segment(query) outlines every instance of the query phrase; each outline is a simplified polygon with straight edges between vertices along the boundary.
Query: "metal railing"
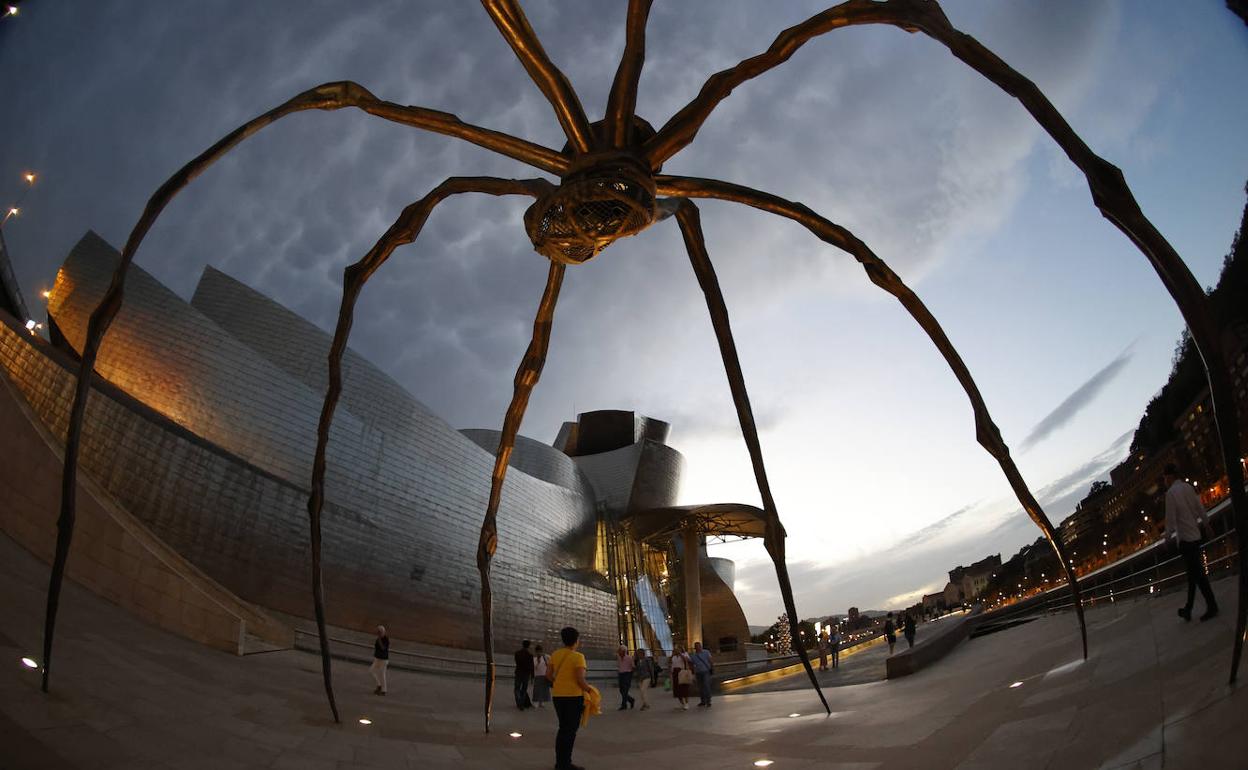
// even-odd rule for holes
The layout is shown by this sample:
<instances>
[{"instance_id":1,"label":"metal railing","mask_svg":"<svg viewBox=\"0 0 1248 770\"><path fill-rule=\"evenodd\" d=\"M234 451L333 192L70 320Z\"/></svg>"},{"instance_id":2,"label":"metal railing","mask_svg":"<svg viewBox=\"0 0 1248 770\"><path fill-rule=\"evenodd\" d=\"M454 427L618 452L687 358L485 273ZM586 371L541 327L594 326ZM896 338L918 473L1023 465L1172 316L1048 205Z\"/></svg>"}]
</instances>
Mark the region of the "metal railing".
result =
<instances>
[{"instance_id":1,"label":"metal railing","mask_svg":"<svg viewBox=\"0 0 1248 770\"><path fill-rule=\"evenodd\" d=\"M1174 583L1185 580L1186 572L1176 544L1166 537L1114 563L1079 577L1079 582L1085 607L1160 594L1178 588ZM1068 585L1063 584L1002 608L985 612L985 624L995 624L1034 614L1059 612L1073 609L1074 602ZM1239 555L1236 543L1236 530L1232 527L1204 543L1203 557L1207 574L1213 579L1232 572L1237 563Z\"/></svg>"},{"instance_id":2,"label":"metal railing","mask_svg":"<svg viewBox=\"0 0 1248 770\"><path fill-rule=\"evenodd\" d=\"M402 649L391 645L389 652L391 667L409 670L458 676L480 676L486 671L483 653L466 651L464 656L441 655ZM790 654L751 660L715 663L716 679L720 680L749 673L762 673L794 665L800 660L794 652ZM334 636L329 637L331 656L338 659L364 662L372 659L373 644ZM618 672L613 662L588 660L587 678L599 680L613 680ZM295 648L304 651L319 652L319 641L316 632L302 628L295 628ZM499 675L507 675L516 667L508 655L506 660L496 660ZM842 653L874 641L878 637L871 637L840 648ZM815 649L808 651L814 660L818 654ZM666 673L667 665L661 669Z\"/></svg>"}]
</instances>

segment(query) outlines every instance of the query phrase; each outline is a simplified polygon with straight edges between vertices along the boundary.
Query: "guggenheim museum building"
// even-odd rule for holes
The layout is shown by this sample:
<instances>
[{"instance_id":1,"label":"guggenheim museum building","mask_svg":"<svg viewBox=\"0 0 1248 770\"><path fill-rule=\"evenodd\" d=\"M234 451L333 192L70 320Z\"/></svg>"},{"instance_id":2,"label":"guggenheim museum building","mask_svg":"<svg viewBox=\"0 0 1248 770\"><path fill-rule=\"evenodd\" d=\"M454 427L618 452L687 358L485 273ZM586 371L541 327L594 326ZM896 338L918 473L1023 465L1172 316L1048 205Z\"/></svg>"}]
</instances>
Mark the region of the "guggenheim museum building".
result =
<instances>
[{"instance_id":1,"label":"guggenheim museum building","mask_svg":"<svg viewBox=\"0 0 1248 770\"><path fill-rule=\"evenodd\" d=\"M189 303L138 268L131 267L124 306L104 341L88 408L80 463L79 520L67 570L71 581L169 630L240 654L256 643L289 645L312 624L307 506L318 419L326 387L329 334L218 270L206 268ZM555 643L559 627L577 625L593 657L608 657L618 644L666 650L700 640L725 660L744 658L748 626L733 592L733 563L705 557L706 539L761 535L761 511L744 504L677 505L683 458L669 443L669 424L628 411L585 412L563 425L553 445L518 436L503 490L493 574L496 640L505 648L527 638ZM323 562L328 622L340 636L386 624L396 643L474 654L481 646L479 590L475 555L499 433L491 429L455 429L370 362L348 350L344 365L344 386L329 444L323 527ZM88 316L102 296L120 255L96 234L87 233L70 252L45 297L47 318L37 322L17 289L1 242L0 431L15 461L0 471L0 532L43 560L50 562L59 502L60 462L77 364Z\"/></svg>"}]
</instances>

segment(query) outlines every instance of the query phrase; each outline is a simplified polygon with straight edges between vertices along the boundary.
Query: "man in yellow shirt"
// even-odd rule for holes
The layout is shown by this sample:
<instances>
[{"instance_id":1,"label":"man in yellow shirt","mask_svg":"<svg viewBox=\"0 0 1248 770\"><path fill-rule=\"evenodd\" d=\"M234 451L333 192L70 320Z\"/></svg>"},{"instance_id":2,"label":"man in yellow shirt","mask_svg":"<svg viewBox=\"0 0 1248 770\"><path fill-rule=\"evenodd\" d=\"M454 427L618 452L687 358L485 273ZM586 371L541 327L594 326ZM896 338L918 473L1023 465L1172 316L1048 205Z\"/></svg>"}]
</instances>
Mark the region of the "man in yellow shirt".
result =
<instances>
[{"instance_id":1,"label":"man in yellow shirt","mask_svg":"<svg viewBox=\"0 0 1248 770\"><path fill-rule=\"evenodd\" d=\"M551 655L546 677L551 681L552 702L558 718L558 729L555 742L556 770L584 770L572 762L573 747L585 702L584 696L592 690L586 679L587 664L584 655L578 651L580 645L579 632L574 627L564 627L559 634L564 646Z\"/></svg>"}]
</instances>

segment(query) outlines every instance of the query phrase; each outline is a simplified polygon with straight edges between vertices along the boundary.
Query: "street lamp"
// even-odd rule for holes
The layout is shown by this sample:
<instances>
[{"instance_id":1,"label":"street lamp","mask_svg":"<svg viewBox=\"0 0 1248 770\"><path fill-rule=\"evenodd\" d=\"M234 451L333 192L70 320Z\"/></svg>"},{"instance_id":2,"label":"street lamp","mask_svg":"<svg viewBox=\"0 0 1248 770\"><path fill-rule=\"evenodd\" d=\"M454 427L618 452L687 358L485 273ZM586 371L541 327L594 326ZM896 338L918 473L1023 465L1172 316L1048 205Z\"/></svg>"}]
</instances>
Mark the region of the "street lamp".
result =
<instances>
[{"instance_id":1,"label":"street lamp","mask_svg":"<svg viewBox=\"0 0 1248 770\"><path fill-rule=\"evenodd\" d=\"M37 179L37 174L31 171L25 171L22 176L23 180L26 182L26 186L16 202L9 207L0 223L0 230L7 223L10 218L18 216L21 210L20 207L22 203ZM4 15L15 15L17 11L16 6L8 6L8 10Z\"/></svg>"}]
</instances>

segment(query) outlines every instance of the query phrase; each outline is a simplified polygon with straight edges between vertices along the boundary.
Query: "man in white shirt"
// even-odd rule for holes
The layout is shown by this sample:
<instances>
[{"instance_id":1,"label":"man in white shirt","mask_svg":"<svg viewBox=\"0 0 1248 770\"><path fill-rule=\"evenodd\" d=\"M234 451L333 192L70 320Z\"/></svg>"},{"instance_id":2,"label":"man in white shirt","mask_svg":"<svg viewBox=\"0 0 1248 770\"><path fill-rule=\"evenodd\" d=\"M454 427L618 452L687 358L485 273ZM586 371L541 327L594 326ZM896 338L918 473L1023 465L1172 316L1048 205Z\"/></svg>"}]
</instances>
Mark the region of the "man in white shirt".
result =
<instances>
[{"instance_id":1,"label":"man in white shirt","mask_svg":"<svg viewBox=\"0 0 1248 770\"><path fill-rule=\"evenodd\" d=\"M1187 603L1177 613L1186 621L1190 621L1196 589L1199 589L1206 603L1206 613L1199 618L1203 622L1218 615L1218 607L1202 563L1201 553L1205 538L1209 530L1204 507L1191 484L1179 478L1176 466L1168 463L1163 472L1165 491L1165 532L1167 537L1176 537L1188 579Z\"/></svg>"}]
</instances>

